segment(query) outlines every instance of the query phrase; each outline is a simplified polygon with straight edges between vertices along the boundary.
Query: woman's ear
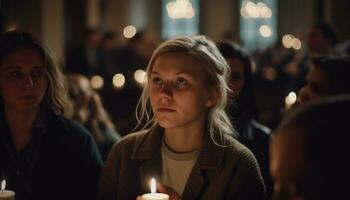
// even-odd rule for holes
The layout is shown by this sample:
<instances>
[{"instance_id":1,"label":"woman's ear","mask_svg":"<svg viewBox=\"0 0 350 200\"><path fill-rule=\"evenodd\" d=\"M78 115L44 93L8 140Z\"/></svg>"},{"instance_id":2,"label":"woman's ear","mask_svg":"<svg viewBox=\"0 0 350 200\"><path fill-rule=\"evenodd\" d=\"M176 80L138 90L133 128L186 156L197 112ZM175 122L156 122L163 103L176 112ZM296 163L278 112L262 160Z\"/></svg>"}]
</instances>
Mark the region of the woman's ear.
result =
<instances>
[{"instance_id":1,"label":"woman's ear","mask_svg":"<svg viewBox=\"0 0 350 200\"><path fill-rule=\"evenodd\" d=\"M211 89L210 91L205 105L208 107L212 107L213 106L217 103L219 95L219 91L218 93L217 89Z\"/></svg>"}]
</instances>

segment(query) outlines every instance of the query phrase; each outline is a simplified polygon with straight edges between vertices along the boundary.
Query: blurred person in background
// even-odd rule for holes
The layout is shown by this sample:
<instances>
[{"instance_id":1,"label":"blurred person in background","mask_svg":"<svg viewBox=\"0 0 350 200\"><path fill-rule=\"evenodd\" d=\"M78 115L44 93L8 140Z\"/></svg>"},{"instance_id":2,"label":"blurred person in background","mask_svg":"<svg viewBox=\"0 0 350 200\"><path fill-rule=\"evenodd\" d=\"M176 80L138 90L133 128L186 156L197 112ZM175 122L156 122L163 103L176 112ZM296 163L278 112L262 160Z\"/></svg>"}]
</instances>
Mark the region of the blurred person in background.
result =
<instances>
[{"instance_id":1,"label":"blurred person in background","mask_svg":"<svg viewBox=\"0 0 350 200\"><path fill-rule=\"evenodd\" d=\"M67 116L67 117L80 123L84 125L91 133L97 144L104 161L105 160L113 144L121 137L115 129L114 125L110 119L108 114L103 105L100 97L98 93L94 91L90 84L90 81L84 76L80 74L69 74L67 75L69 82L69 96L72 101L71 112Z\"/></svg>"},{"instance_id":2,"label":"blurred person in background","mask_svg":"<svg viewBox=\"0 0 350 200\"><path fill-rule=\"evenodd\" d=\"M267 187L268 195L270 195L272 191L272 181L269 172L269 147L271 134L271 130L267 127L258 122L255 118L256 116L254 89L252 67L253 62L250 57L239 45L232 42L227 41L225 42L218 42L217 45L221 53L226 60L231 70L230 79L230 87L233 93L233 99L228 104L227 110L230 115L231 122L239 133L239 141L241 142L251 150L257 159L262 172L263 177Z\"/></svg>"},{"instance_id":3,"label":"blurred person in background","mask_svg":"<svg viewBox=\"0 0 350 200\"><path fill-rule=\"evenodd\" d=\"M335 56L331 57L324 57L314 58L311 62L311 69L306 77L306 84L299 92L299 96L298 101L302 104L309 102L328 96L336 95L345 93L346 94L350 94L350 57L343 57Z\"/></svg>"},{"instance_id":4,"label":"blurred person in background","mask_svg":"<svg viewBox=\"0 0 350 200\"><path fill-rule=\"evenodd\" d=\"M336 44L337 40L336 32L330 24L324 23L321 22L314 25L308 35L307 40L307 45L308 51L311 55L312 56L328 55L332 53L333 49Z\"/></svg>"},{"instance_id":5,"label":"blurred person in background","mask_svg":"<svg viewBox=\"0 0 350 200\"><path fill-rule=\"evenodd\" d=\"M102 75L104 74L105 66L101 62L101 53L100 48L101 34L98 29L94 28L89 28L84 31L81 44L69 51L69 54L67 55L66 68L66 72L71 73L79 73L84 75L90 77L97 74Z\"/></svg>"}]
</instances>

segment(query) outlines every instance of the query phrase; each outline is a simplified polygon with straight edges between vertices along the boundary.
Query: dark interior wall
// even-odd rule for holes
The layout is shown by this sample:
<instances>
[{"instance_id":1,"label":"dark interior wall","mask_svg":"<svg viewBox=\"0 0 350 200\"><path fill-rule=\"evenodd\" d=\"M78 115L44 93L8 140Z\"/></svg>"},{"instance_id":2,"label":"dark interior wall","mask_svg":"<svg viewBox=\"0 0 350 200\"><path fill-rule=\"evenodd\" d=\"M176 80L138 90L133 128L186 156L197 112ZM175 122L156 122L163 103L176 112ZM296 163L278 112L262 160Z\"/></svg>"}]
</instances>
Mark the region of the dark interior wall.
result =
<instances>
[{"instance_id":1,"label":"dark interior wall","mask_svg":"<svg viewBox=\"0 0 350 200\"><path fill-rule=\"evenodd\" d=\"M339 42L341 42L347 39L350 39L350 26L349 24L350 14L349 10L350 6L350 1L348 0L335 0L331 1L331 9L330 14L331 22L335 29L337 33Z\"/></svg>"},{"instance_id":2,"label":"dark interior wall","mask_svg":"<svg viewBox=\"0 0 350 200\"><path fill-rule=\"evenodd\" d=\"M237 33L239 28L239 15L238 0L200 0L200 34L204 34L209 36L215 40L219 40L222 39L224 34L228 32Z\"/></svg>"},{"instance_id":3,"label":"dark interior wall","mask_svg":"<svg viewBox=\"0 0 350 200\"><path fill-rule=\"evenodd\" d=\"M64 17L65 28L66 48L70 49L75 46L79 45L80 42L85 28L86 16L86 1L84 0L64 0L64 8L65 12Z\"/></svg>"},{"instance_id":4,"label":"dark interior wall","mask_svg":"<svg viewBox=\"0 0 350 200\"><path fill-rule=\"evenodd\" d=\"M305 36L305 34L309 31L311 26L317 21L318 15L318 0L284 0L282 1L277 1L277 24L278 34L279 38L286 34L293 34L299 37Z\"/></svg>"},{"instance_id":5,"label":"dark interior wall","mask_svg":"<svg viewBox=\"0 0 350 200\"><path fill-rule=\"evenodd\" d=\"M18 28L32 33L40 37L42 33L41 27L42 11L41 13L42 7L42 0L1 0L1 4L2 6L1 10L2 22L2 30L5 31L11 28Z\"/></svg>"}]
</instances>

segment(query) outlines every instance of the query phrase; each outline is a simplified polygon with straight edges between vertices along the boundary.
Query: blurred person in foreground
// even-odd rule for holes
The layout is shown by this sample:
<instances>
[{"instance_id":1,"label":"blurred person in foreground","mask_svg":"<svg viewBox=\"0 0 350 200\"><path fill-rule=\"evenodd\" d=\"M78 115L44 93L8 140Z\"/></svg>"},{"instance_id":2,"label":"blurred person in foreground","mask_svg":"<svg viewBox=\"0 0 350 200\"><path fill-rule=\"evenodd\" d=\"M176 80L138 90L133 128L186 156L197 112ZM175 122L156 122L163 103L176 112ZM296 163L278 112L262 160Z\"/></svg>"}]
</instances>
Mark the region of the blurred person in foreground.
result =
<instances>
[{"instance_id":1,"label":"blurred person in foreground","mask_svg":"<svg viewBox=\"0 0 350 200\"><path fill-rule=\"evenodd\" d=\"M347 138L349 134L348 125L350 122L348 115L350 112L350 95L342 95L344 96L330 97L316 101L298 108L287 115L282 121L274 134L271 146L271 157L270 168L274 181L274 189L273 200L331 200L343 199L345 194L347 185L348 169L344 164L349 162L348 155L343 155L348 150L345 150Z\"/></svg>"},{"instance_id":2,"label":"blurred person in foreground","mask_svg":"<svg viewBox=\"0 0 350 200\"><path fill-rule=\"evenodd\" d=\"M96 199L97 184L102 166L102 161L95 143L87 130L80 125L61 116L67 111L67 85L63 74L46 47L31 34L16 30L7 32L0 36L0 171L0 180L5 179L9 189L14 191L17 200L58 199L72 200L81 199L92 200Z\"/></svg>"}]
</instances>

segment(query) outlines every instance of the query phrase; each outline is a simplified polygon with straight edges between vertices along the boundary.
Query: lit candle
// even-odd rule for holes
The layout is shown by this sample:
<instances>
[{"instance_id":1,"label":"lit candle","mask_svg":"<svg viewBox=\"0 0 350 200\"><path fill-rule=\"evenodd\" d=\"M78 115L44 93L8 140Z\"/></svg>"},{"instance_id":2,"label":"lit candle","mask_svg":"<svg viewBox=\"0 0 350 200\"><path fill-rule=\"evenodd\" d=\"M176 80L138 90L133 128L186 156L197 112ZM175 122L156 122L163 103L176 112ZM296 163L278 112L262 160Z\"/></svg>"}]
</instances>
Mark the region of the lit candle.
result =
<instances>
[{"instance_id":1,"label":"lit candle","mask_svg":"<svg viewBox=\"0 0 350 200\"><path fill-rule=\"evenodd\" d=\"M5 190L6 186L6 182L4 179L1 183L0 199L1 200L15 200L15 194L14 192L9 190Z\"/></svg>"},{"instance_id":2,"label":"lit candle","mask_svg":"<svg viewBox=\"0 0 350 200\"><path fill-rule=\"evenodd\" d=\"M297 100L297 96L295 92L290 92L286 98L285 99L285 109L288 110L290 109Z\"/></svg>"},{"instance_id":3,"label":"lit candle","mask_svg":"<svg viewBox=\"0 0 350 200\"><path fill-rule=\"evenodd\" d=\"M151 189L151 193L149 193L142 195L142 199L145 200L169 200L169 195L162 193L156 193L156 182L154 178L151 179L150 187Z\"/></svg>"}]
</instances>

